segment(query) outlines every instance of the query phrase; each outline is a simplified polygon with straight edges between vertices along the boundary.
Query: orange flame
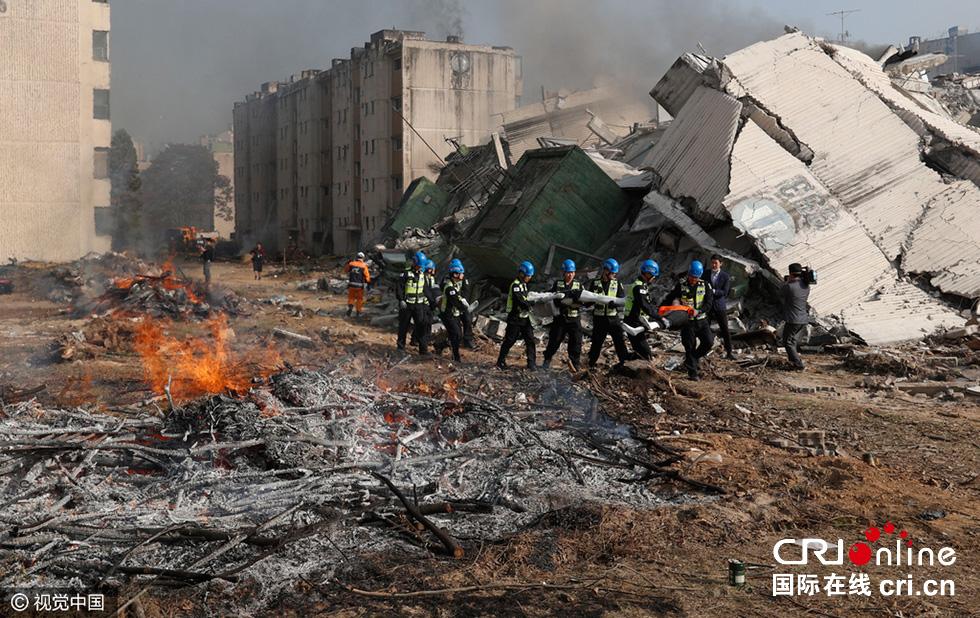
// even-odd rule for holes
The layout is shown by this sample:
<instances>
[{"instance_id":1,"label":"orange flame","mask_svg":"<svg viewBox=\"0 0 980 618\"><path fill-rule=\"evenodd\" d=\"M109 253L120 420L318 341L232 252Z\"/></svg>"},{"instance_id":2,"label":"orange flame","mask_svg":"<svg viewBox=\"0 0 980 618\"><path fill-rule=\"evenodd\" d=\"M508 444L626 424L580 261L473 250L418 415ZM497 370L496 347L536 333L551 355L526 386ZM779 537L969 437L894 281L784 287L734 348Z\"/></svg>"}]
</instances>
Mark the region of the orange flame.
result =
<instances>
[{"instance_id":1,"label":"orange flame","mask_svg":"<svg viewBox=\"0 0 980 618\"><path fill-rule=\"evenodd\" d=\"M146 379L157 394L164 394L169 382L171 397L183 400L227 390L248 390L251 376L246 375L244 362L233 359L229 345L229 330L223 317L216 317L208 321L206 325L210 332L209 337L179 340L168 335L153 321L145 320L139 325L134 348L143 362ZM269 360L269 366L278 364L278 357Z\"/></svg>"}]
</instances>

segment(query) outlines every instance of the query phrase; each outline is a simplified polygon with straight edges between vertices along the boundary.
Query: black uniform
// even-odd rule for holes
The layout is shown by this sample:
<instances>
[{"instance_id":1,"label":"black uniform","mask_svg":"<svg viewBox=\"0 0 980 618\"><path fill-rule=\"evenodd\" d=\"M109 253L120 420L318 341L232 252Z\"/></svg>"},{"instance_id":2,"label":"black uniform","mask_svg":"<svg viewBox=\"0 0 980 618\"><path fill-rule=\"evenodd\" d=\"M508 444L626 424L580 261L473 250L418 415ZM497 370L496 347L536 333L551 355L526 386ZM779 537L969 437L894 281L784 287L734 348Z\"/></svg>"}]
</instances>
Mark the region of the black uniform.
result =
<instances>
[{"instance_id":1,"label":"black uniform","mask_svg":"<svg viewBox=\"0 0 980 618\"><path fill-rule=\"evenodd\" d=\"M795 369L804 369L804 364L799 355L797 347L799 339L808 323L807 305L810 287L806 281L800 278L796 278L783 285L778 293L783 305L783 316L786 321L783 332L783 344L786 350L788 358Z\"/></svg>"},{"instance_id":2,"label":"black uniform","mask_svg":"<svg viewBox=\"0 0 980 618\"><path fill-rule=\"evenodd\" d=\"M515 279L510 286L507 302L507 308L508 314L505 334L498 357L496 365L501 368L506 367L506 356L519 337L523 339L526 348L527 366L531 369L536 369L536 352L532 326L530 320L530 306L527 285L519 279Z\"/></svg>"},{"instance_id":3,"label":"black uniform","mask_svg":"<svg viewBox=\"0 0 980 618\"><path fill-rule=\"evenodd\" d=\"M712 306L713 293L710 283L703 279L699 279L693 286L689 285L687 276L675 285L675 287L661 305L665 305L669 300L678 299L681 304L696 309L697 314L681 327L681 337L685 352L684 366L692 379L697 379L700 368L699 360L706 355L711 349L714 339L708 319L708 315Z\"/></svg>"},{"instance_id":4,"label":"black uniform","mask_svg":"<svg viewBox=\"0 0 980 618\"><path fill-rule=\"evenodd\" d=\"M618 311L618 307L614 305L602 305L596 304L593 308L593 331L589 353L589 369L596 367L598 359L601 353L601 349L607 335L612 337L617 356L620 363L629 361L629 353L626 346L624 333ZM601 278L593 281L588 291L598 294L609 296L624 297L625 291L616 279L605 281Z\"/></svg>"},{"instance_id":5,"label":"black uniform","mask_svg":"<svg viewBox=\"0 0 980 618\"><path fill-rule=\"evenodd\" d=\"M463 328L462 319L466 312L466 306L462 303L461 281L458 285L450 276L442 281L442 300L439 306L441 319L446 329L448 345L451 346L454 361L461 362L460 351L460 346L463 336ZM434 344L434 348L439 354L446 347L447 343Z\"/></svg>"},{"instance_id":6,"label":"black uniform","mask_svg":"<svg viewBox=\"0 0 980 618\"><path fill-rule=\"evenodd\" d=\"M559 313L554 318L550 326L548 344L543 354L543 364L547 366L557 351L566 335L568 336L568 357L575 371L578 371L582 347L582 331L579 307L558 303ZM565 297L577 301L583 288L579 282L575 280L567 286L563 279L555 282L551 290L552 293L560 292L564 293Z\"/></svg>"},{"instance_id":7,"label":"black uniform","mask_svg":"<svg viewBox=\"0 0 980 618\"><path fill-rule=\"evenodd\" d=\"M425 322L428 310L429 298L427 292L428 283L423 271L407 270L399 276L396 286L396 298L399 302L399 323L397 341L398 349L405 349L405 342L410 323L414 323L413 336L418 342L421 353L427 353L428 339L427 333L422 340L424 332L423 326ZM405 309L401 308L401 302L405 302Z\"/></svg>"},{"instance_id":8,"label":"black uniform","mask_svg":"<svg viewBox=\"0 0 980 618\"><path fill-rule=\"evenodd\" d=\"M627 301L623 323L633 327L641 326L640 316L644 316L652 320L656 314L656 310L652 306L649 296L649 284L640 277L630 286L627 296ZM628 336L636 356L644 360L652 360L652 351L646 339L646 331L636 335Z\"/></svg>"},{"instance_id":9,"label":"black uniform","mask_svg":"<svg viewBox=\"0 0 980 618\"><path fill-rule=\"evenodd\" d=\"M203 263L203 272L206 284L209 283L211 279L211 264L215 256L215 250L213 245L208 241L204 246L201 256Z\"/></svg>"}]
</instances>

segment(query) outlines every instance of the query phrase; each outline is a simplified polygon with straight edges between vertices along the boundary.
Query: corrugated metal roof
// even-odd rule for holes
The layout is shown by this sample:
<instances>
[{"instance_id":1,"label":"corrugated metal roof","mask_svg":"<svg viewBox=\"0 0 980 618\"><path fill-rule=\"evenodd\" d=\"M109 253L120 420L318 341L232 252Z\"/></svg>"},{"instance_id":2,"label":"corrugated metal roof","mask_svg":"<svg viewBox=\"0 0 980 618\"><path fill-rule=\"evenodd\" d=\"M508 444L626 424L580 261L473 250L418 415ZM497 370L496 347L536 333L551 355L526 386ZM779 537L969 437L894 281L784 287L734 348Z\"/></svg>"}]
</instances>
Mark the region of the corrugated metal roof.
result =
<instances>
[{"instance_id":1,"label":"corrugated metal roof","mask_svg":"<svg viewBox=\"0 0 980 618\"><path fill-rule=\"evenodd\" d=\"M684 53L671 67L649 93L671 116L675 116L686 104L690 96L700 86L709 84L704 73L715 60L699 54Z\"/></svg>"},{"instance_id":2,"label":"corrugated metal roof","mask_svg":"<svg viewBox=\"0 0 980 618\"><path fill-rule=\"evenodd\" d=\"M785 151L750 120L739 134L732 155L730 193L725 199L725 205L736 227L745 231L756 240L756 245L766 256L771 267L781 274L787 272L790 263L797 262L810 265L818 271L821 282L810 291L810 305L820 315L838 314L843 309L867 296L877 281L885 276L896 277L894 269L853 216L849 214L803 163Z\"/></svg>"},{"instance_id":3,"label":"corrugated metal roof","mask_svg":"<svg viewBox=\"0 0 980 618\"><path fill-rule=\"evenodd\" d=\"M842 311L841 317L847 328L858 334L870 345L883 345L920 338L943 328L953 328L963 325L964 319L945 307L915 286L903 281L885 283L869 298Z\"/></svg>"},{"instance_id":4,"label":"corrugated metal roof","mask_svg":"<svg viewBox=\"0 0 980 618\"><path fill-rule=\"evenodd\" d=\"M944 189L938 175L919 161L919 137L876 96L860 83L816 43L802 34L794 33L769 42L757 44L726 57L725 64L733 77L726 90L736 96L748 93L761 108L780 120L780 124L814 152L811 171L857 218L888 257L895 259L926 204Z\"/></svg>"},{"instance_id":5,"label":"corrugated metal roof","mask_svg":"<svg viewBox=\"0 0 980 618\"><path fill-rule=\"evenodd\" d=\"M677 199L687 197L696 200L699 215L706 213L718 220L725 214L722 201L728 190L729 157L739 123L742 106L738 100L711 88L700 86L691 95L686 104L678 113L658 144L652 149L639 167L653 169L661 178L660 190Z\"/></svg>"}]
</instances>

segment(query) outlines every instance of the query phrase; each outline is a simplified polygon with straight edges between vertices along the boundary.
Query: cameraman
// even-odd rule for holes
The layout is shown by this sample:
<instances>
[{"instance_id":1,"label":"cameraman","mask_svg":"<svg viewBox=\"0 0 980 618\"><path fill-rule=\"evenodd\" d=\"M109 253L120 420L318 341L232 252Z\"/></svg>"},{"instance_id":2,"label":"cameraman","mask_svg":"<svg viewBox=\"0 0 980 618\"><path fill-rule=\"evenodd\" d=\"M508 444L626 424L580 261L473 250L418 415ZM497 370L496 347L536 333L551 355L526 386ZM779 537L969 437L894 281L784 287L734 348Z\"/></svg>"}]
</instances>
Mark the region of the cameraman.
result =
<instances>
[{"instance_id":1,"label":"cameraman","mask_svg":"<svg viewBox=\"0 0 980 618\"><path fill-rule=\"evenodd\" d=\"M803 371L805 367L797 351L798 341L808 323L807 303L810 290L810 284L805 274L805 270L800 263L793 263L788 266L789 274L787 281L781 288L778 295L782 303L783 315L785 322L782 341L793 371Z\"/></svg>"}]
</instances>

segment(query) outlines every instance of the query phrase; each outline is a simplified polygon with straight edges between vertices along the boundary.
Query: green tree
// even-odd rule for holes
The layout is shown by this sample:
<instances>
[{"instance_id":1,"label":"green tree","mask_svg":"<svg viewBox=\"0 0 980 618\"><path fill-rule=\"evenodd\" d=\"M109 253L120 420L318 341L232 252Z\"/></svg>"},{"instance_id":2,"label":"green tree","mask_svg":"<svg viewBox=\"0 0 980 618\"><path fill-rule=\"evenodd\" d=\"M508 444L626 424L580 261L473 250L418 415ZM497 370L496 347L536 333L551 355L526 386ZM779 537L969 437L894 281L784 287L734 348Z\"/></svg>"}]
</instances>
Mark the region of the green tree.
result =
<instances>
[{"instance_id":1,"label":"green tree","mask_svg":"<svg viewBox=\"0 0 980 618\"><path fill-rule=\"evenodd\" d=\"M131 137L125 129L120 129L113 134L109 154L109 168L111 187L111 204L113 220L112 249L118 252L137 249L142 241L141 222L143 205L140 192L141 181L136 150Z\"/></svg>"},{"instance_id":2,"label":"green tree","mask_svg":"<svg viewBox=\"0 0 980 618\"><path fill-rule=\"evenodd\" d=\"M218 174L218 164L208 149L198 145L171 144L155 158L143 174L143 195L145 206L144 227L148 235L160 240L168 228L194 227L203 230L213 230L215 216L227 218L230 214L232 195L229 178Z\"/></svg>"}]
</instances>

